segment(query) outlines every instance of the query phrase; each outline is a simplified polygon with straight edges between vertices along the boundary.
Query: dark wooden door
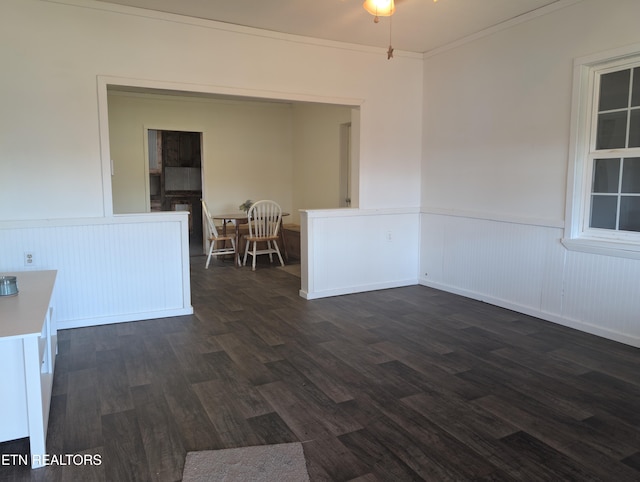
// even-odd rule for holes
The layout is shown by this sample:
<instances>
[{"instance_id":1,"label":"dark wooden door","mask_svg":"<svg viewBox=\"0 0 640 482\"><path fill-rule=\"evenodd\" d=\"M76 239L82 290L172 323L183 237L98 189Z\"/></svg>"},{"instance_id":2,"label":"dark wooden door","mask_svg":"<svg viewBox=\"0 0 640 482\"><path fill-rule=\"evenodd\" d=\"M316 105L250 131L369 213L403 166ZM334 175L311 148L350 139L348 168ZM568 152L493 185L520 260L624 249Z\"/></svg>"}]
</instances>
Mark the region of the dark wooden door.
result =
<instances>
[{"instance_id":1,"label":"dark wooden door","mask_svg":"<svg viewBox=\"0 0 640 482\"><path fill-rule=\"evenodd\" d=\"M161 131L161 148L162 180L160 189L161 193L161 208L164 212L183 208L186 204L190 213L189 226L190 240L202 239L202 214L200 200L202 196L201 179L201 133L197 132L175 131Z\"/></svg>"}]
</instances>

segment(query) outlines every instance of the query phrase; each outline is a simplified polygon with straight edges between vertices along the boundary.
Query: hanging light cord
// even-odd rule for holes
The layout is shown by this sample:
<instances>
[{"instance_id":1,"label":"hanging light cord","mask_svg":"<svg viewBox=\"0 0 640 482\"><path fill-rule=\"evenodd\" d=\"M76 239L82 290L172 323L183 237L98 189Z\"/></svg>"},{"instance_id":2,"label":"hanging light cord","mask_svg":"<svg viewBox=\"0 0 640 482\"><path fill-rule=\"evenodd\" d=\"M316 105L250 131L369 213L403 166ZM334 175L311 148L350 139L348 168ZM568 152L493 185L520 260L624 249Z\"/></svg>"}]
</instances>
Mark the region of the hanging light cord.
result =
<instances>
[{"instance_id":1,"label":"hanging light cord","mask_svg":"<svg viewBox=\"0 0 640 482\"><path fill-rule=\"evenodd\" d=\"M390 27L389 28L389 47L387 52L387 56L388 60L392 58L393 58L393 50L394 50L392 46L392 19L393 15L390 15L389 18Z\"/></svg>"}]
</instances>

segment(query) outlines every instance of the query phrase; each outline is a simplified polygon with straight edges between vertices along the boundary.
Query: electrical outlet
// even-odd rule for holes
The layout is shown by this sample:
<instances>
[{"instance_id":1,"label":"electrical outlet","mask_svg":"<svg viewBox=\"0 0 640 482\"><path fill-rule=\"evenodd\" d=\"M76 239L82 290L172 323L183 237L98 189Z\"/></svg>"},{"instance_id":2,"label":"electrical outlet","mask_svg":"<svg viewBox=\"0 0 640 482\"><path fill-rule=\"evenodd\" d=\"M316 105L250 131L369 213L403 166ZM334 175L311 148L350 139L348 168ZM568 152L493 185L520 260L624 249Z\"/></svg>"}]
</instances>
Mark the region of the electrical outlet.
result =
<instances>
[{"instance_id":1,"label":"electrical outlet","mask_svg":"<svg viewBox=\"0 0 640 482\"><path fill-rule=\"evenodd\" d=\"M392 241L392 233L389 229L386 234L386 238L388 242Z\"/></svg>"},{"instance_id":2,"label":"electrical outlet","mask_svg":"<svg viewBox=\"0 0 640 482\"><path fill-rule=\"evenodd\" d=\"M29 251L30 252L24 252L24 265L27 266L34 266L35 262L34 253Z\"/></svg>"}]
</instances>

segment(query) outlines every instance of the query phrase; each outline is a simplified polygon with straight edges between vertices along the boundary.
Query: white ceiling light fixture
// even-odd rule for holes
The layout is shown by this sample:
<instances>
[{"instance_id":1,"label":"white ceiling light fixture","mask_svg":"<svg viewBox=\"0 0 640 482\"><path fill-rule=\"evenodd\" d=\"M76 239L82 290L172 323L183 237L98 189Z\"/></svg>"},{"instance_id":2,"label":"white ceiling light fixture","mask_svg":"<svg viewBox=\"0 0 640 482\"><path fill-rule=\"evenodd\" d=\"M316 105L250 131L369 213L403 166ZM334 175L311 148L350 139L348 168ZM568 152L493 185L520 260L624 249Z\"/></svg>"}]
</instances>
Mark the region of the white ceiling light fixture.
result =
<instances>
[{"instance_id":1,"label":"white ceiling light fixture","mask_svg":"<svg viewBox=\"0 0 640 482\"><path fill-rule=\"evenodd\" d=\"M391 16L395 11L395 7L394 0L365 0L363 4L363 8L369 13L374 16L374 23L379 23L379 16Z\"/></svg>"},{"instance_id":2,"label":"white ceiling light fixture","mask_svg":"<svg viewBox=\"0 0 640 482\"><path fill-rule=\"evenodd\" d=\"M391 17L395 12L395 4L394 0L365 0L363 3L363 8L369 13L374 16L374 23L379 23L380 19L379 16L386 16ZM389 46L387 52L387 58L389 59L393 58L393 48L391 44L392 22L390 17L389 22ZM438 0L433 0L435 4Z\"/></svg>"}]
</instances>

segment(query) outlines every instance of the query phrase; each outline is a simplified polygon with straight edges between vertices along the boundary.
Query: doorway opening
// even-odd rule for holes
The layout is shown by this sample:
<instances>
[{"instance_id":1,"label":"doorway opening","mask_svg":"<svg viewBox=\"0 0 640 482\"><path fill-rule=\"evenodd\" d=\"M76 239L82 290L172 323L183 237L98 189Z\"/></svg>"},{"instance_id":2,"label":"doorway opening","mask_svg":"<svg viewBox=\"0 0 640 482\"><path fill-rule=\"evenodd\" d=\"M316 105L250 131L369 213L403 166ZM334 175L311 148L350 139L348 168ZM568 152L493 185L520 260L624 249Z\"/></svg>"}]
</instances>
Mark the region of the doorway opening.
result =
<instances>
[{"instance_id":1,"label":"doorway opening","mask_svg":"<svg viewBox=\"0 0 640 482\"><path fill-rule=\"evenodd\" d=\"M170 130L147 129L148 167L148 212L169 211L189 211L189 238L190 256L201 255L203 251L203 233L201 200L202 196L202 133Z\"/></svg>"}]
</instances>

